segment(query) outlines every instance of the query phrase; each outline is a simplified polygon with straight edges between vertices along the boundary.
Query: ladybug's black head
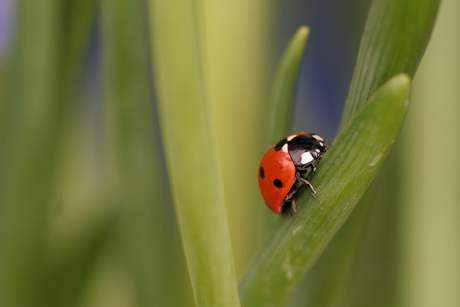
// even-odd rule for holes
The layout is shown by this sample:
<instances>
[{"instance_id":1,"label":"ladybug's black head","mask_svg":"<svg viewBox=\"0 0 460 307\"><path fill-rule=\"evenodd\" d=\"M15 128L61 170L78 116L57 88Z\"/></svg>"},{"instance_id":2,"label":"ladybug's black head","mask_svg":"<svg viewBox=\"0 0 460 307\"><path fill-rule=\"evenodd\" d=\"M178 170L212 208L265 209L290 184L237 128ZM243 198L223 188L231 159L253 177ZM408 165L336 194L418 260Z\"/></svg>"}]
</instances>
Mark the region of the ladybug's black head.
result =
<instances>
[{"instance_id":1,"label":"ladybug's black head","mask_svg":"<svg viewBox=\"0 0 460 307\"><path fill-rule=\"evenodd\" d=\"M311 165L319 159L325 153L326 149L326 145L324 139L317 135L313 134L300 134L288 142L288 150L292 160L294 164L298 167L304 168Z\"/></svg>"},{"instance_id":2,"label":"ladybug's black head","mask_svg":"<svg viewBox=\"0 0 460 307\"><path fill-rule=\"evenodd\" d=\"M321 158L324 153L326 152L327 148L327 146L325 142L321 137L317 135L313 135L313 137L317 140L315 144L313 146L311 152L314 158L317 159Z\"/></svg>"}]
</instances>

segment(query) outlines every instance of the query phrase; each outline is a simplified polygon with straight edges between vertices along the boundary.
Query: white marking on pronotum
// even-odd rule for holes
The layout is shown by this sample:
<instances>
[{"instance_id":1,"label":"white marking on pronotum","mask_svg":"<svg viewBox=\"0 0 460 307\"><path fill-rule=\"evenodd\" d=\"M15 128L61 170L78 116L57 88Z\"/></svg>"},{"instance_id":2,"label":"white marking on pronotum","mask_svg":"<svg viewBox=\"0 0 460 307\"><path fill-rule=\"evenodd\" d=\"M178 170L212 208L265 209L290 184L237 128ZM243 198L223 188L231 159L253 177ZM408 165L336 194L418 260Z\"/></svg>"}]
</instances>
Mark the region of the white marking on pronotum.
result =
<instances>
[{"instance_id":1,"label":"white marking on pronotum","mask_svg":"<svg viewBox=\"0 0 460 307\"><path fill-rule=\"evenodd\" d=\"M312 137L319 141L324 141L324 139L318 135L314 134L313 133Z\"/></svg>"},{"instance_id":2,"label":"white marking on pronotum","mask_svg":"<svg viewBox=\"0 0 460 307\"><path fill-rule=\"evenodd\" d=\"M287 153L288 153L288 145L286 142L286 144L282 146L281 151Z\"/></svg>"},{"instance_id":3,"label":"white marking on pronotum","mask_svg":"<svg viewBox=\"0 0 460 307\"><path fill-rule=\"evenodd\" d=\"M291 135L286 138L287 141L290 141L298 135L293 134L295 135Z\"/></svg>"},{"instance_id":4,"label":"white marking on pronotum","mask_svg":"<svg viewBox=\"0 0 460 307\"><path fill-rule=\"evenodd\" d=\"M301 155L301 162L302 164L306 164L312 162L314 159L310 152L306 152Z\"/></svg>"},{"instance_id":5,"label":"white marking on pronotum","mask_svg":"<svg viewBox=\"0 0 460 307\"><path fill-rule=\"evenodd\" d=\"M370 162L369 166L373 166L377 164L381 158L382 154L381 153L379 154Z\"/></svg>"}]
</instances>

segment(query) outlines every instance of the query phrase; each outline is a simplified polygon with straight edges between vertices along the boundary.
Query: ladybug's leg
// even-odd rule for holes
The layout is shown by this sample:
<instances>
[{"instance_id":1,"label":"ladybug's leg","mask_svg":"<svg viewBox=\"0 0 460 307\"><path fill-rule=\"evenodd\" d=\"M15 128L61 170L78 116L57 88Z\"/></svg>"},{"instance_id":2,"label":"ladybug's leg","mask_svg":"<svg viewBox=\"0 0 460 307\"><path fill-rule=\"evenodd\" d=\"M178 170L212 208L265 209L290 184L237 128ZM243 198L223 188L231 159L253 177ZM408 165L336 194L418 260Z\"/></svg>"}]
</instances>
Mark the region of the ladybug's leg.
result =
<instances>
[{"instance_id":1,"label":"ladybug's leg","mask_svg":"<svg viewBox=\"0 0 460 307\"><path fill-rule=\"evenodd\" d=\"M295 198L294 197L298 189L298 185L294 185L286 196L284 200L284 202L285 204L290 203L291 206L290 207L291 216L294 216L296 211L295 200Z\"/></svg>"},{"instance_id":2,"label":"ladybug's leg","mask_svg":"<svg viewBox=\"0 0 460 307\"><path fill-rule=\"evenodd\" d=\"M309 167L310 169L311 167L311 171L314 173L316 173L316 167L313 163L309 163L309 164L301 166L297 166L297 170L303 173L307 172Z\"/></svg>"},{"instance_id":3,"label":"ladybug's leg","mask_svg":"<svg viewBox=\"0 0 460 307\"><path fill-rule=\"evenodd\" d=\"M302 183L310 188L311 194L314 197L312 198L316 198L316 196L314 195L316 192L310 182L305 179L302 177L301 176L299 172L296 172L296 179Z\"/></svg>"}]
</instances>

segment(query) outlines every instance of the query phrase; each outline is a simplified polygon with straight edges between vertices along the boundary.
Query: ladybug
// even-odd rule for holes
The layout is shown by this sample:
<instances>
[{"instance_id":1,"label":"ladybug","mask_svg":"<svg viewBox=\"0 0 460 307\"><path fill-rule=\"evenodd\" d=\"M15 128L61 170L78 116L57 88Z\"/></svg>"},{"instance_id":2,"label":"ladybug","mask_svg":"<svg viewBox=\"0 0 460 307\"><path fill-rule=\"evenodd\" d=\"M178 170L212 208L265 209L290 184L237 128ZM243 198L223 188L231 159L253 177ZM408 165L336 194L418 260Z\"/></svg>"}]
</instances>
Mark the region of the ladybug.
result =
<instances>
[{"instance_id":1,"label":"ladybug","mask_svg":"<svg viewBox=\"0 0 460 307\"><path fill-rule=\"evenodd\" d=\"M273 146L266 152L261 161L259 167L258 180L260 189L263 197L268 206L276 213L280 214L287 209L289 203L292 216L296 212L294 196L302 184L308 186L313 197L316 192L311 184L303 177L307 172L309 167L313 173L317 170L315 166L327 150L327 146L323 138L315 134L302 132L288 136L281 140Z\"/></svg>"}]
</instances>

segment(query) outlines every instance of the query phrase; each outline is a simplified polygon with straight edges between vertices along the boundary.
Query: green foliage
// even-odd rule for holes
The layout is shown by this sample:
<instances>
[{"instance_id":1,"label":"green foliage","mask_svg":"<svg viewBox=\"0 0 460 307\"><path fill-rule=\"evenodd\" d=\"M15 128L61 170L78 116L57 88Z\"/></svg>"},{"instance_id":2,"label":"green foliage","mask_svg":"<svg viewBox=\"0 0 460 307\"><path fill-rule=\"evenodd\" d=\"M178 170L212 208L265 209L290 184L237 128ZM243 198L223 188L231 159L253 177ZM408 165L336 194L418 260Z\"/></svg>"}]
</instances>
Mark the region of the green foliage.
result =
<instances>
[{"instance_id":1,"label":"green foliage","mask_svg":"<svg viewBox=\"0 0 460 307\"><path fill-rule=\"evenodd\" d=\"M18 1L16 38L6 63L0 63L0 248L0 306L192 306L234 306L256 306L279 306L285 304L331 241L317 271L326 276L324 266L342 273L320 280L315 276L308 276L309 302L319 305L343 305L355 249L375 203L383 203L374 193L367 193L350 227L345 223L378 172L398 135L407 111L410 87L430 36L439 5L439 0L372 1L341 125L341 129L310 180L318 192L315 200L303 188L297 196L297 216L267 217L268 209L259 205L255 171L264 141L272 143L291 132L289 126L299 69L309 29L301 26L287 47L275 72L269 99L262 98L269 75L265 56L270 23L267 3L240 1L226 3L152 0L144 1L101 0L38 1ZM96 33L100 47L94 56L102 65L94 83L97 95L88 97L80 92L92 33ZM407 203L423 203L414 184L403 174L387 186L408 185ZM407 305L420 306L412 287L419 285L404 272ZM257 247L261 246L238 287L235 271L246 266ZM418 154L409 150L401 154L414 173L422 168L407 153ZM271 222L266 241L262 246L256 227ZM421 232L407 234L408 247ZM377 291L366 300L372 303L380 298ZM343 225L339 243L332 239ZM264 140L260 141L262 127L268 126ZM427 129L423 134L435 138L437 133ZM389 255L374 242L381 256ZM417 276L419 267L413 265L410 272ZM346 302L360 302L359 294ZM452 229L456 219L446 217ZM368 273L365 267L357 265L357 271ZM411 210L403 215L410 224ZM460 301L453 298L445 303L454 305ZM438 232L438 237L447 237L448 232ZM428 177L431 173L421 173L418 179ZM415 124L410 132L417 138ZM443 172L434 172L441 181ZM395 256L396 246L388 245Z\"/></svg>"},{"instance_id":2,"label":"green foliage","mask_svg":"<svg viewBox=\"0 0 460 307\"><path fill-rule=\"evenodd\" d=\"M1 260L0 269L0 306L24 306L41 305L46 296L42 291L46 284L47 268L51 271L48 250L48 233L50 226L49 222L59 202L55 195L56 191L58 151L67 114L68 103L72 98L71 85L75 78L86 42L86 34L93 11L93 1L81 1L81 16L69 15L66 22L69 26L68 33L60 33L60 13L67 12L58 1L48 0L39 3L35 2L22 3L18 5L17 39L8 68L8 87L2 100L0 140L1 147L0 160L0 228ZM50 280L53 290L58 291L63 282L56 280ZM98 240L100 232L96 230L94 240ZM91 248L90 254L94 254L98 249ZM75 259L77 268L81 263ZM49 300L47 305L53 305L53 301ZM73 25L80 25L78 31Z\"/></svg>"},{"instance_id":3,"label":"green foliage","mask_svg":"<svg viewBox=\"0 0 460 307\"><path fill-rule=\"evenodd\" d=\"M159 135L154 126L155 116L152 105L152 93L150 89L148 43L144 35L144 28L147 23L143 1L135 1L110 0L101 2L103 11L105 98L106 112L111 115L106 117L105 130L107 149L106 155L109 173L106 179L114 202L119 206L119 246L133 277L137 298L137 304L141 306L168 305L185 305L188 297L174 295L174 288L186 276L179 269L184 267L174 265L172 260L181 261L177 254L168 246L168 242L178 242L178 231L171 231L160 212L164 203L168 203L169 199L164 191L168 190L168 184L161 179L164 175L161 169L161 152L155 149L159 142ZM158 246L164 246L163 252L157 252Z\"/></svg>"}]
</instances>

